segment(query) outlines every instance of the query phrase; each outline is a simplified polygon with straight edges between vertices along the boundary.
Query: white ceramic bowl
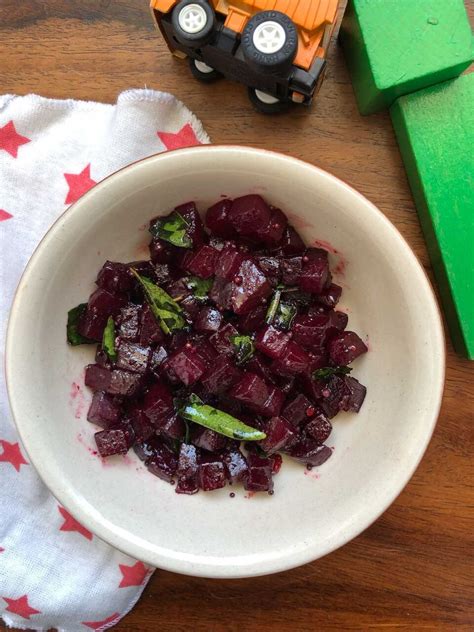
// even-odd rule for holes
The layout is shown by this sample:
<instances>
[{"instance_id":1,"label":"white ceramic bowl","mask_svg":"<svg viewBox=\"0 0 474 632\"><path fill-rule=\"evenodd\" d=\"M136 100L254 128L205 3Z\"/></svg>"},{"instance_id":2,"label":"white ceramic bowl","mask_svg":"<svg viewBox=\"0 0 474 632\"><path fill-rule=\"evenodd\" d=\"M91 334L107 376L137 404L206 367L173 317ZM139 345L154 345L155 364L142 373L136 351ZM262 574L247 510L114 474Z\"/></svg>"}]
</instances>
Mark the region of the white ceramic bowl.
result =
<instances>
[{"instance_id":1,"label":"white ceramic bowl","mask_svg":"<svg viewBox=\"0 0 474 632\"><path fill-rule=\"evenodd\" d=\"M314 560L345 544L371 524L396 498L415 470L427 446L438 415L444 381L444 341L438 309L430 285L414 254L391 223L365 198L338 179L306 163L279 154L240 147L212 146L186 149L151 157L115 173L90 191L61 216L38 247L23 276L12 309L7 341L7 370L9 394L16 423L30 459L53 494L85 526L106 541L134 557L167 570L207 577L244 577L280 571ZM256 191L289 213L309 245L317 239L329 242L348 260L343 278L338 277L344 286L342 305L348 309L350 328L369 338L370 352L354 363L354 375L369 388L361 414L340 414L328 443L335 448L331 460L309 474L302 465L287 459L275 482L275 495L257 494L249 499L243 489L230 488L189 497L175 494L174 488L146 472L134 454L109 459L106 466L92 452L96 428L85 420L90 393L70 389L74 381L82 386L83 366L94 358L91 347L68 348L65 339L66 311L88 297L98 270L106 259L124 261L147 257L148 232L143 228L150 218L188 200L196 200L204 210L222 194L233 196Z\"/></svg>"}]
</instances>

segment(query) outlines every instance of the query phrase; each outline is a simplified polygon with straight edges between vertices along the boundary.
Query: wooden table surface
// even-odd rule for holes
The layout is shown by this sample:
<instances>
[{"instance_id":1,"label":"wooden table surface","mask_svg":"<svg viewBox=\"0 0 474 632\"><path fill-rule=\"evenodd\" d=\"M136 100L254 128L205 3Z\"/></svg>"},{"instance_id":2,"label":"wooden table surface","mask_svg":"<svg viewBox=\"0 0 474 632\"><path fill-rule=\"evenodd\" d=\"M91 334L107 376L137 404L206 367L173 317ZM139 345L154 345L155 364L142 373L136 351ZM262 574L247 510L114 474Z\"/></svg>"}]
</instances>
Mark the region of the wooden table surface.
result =
<instances>
[{"instance_id":1,"label":"wooden table surface","mask_svg":"<svg viewBox=\"0 0 474 632\"><path fill-rule=\"evenodd\" d=\"M455 355L448 340L446 388L440 418L431 443L418 471L397 500L373 526L346 546L316 562L282 574L246 580L200 580L157 570L135 609L114 629L118 631L174 631L355 630L379 629L416 630L474 630L473 486L472 465L474 408L473 365ZM120 91L132 87L147 87L175 93L200 118L214 142L242 144L277 150L310 161L350 183L380 208L406 238L431 276L430 264L390 120L386 112L363 119L358 113L345 65L337 44L331 48L328 76L312 111L300 109L275 120L251 111L245 88L224 81L207 87L191 79L187 65L171 57L151 22L146 0L0 0L0 90L4 93L39 93L48 97L89 99L113 102ZM474 20L474 5L470 2L469 13Z\"/></svg>"}]
</instances>

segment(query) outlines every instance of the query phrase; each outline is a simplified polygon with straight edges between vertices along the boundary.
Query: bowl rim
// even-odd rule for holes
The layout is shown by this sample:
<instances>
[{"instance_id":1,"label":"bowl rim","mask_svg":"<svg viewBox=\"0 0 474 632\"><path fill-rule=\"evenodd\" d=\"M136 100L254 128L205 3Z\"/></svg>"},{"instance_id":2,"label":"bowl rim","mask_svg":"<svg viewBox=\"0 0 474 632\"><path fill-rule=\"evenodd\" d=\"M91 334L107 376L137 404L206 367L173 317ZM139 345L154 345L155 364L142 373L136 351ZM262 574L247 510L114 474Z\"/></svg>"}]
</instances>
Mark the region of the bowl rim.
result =
<instances>
[{"instance_id":1,"label":"bowl rim","mask_svg":"<svg viewBox=\"0 0 474 632\"><path fill-rule=\"evenodd\" d=\"M378 520L403 491L419 466L432 437L441 409L446 377L446 340L441 312L432 283L420 260L399 230L385 215L382 211L356 189L342 179L325 170L302 159L271 150L231 144L212 144L173 149L166 152L156 153L132 162L108 175L61 213L43 236L34 250L26 265L14 294L7 325L5 352L5 374L8 398L15 425L26 453L37 473L50 492L71 515L103 541L128 555L161 569L186 575L209 578L243 578L265 575L285 571L316 560L343 546L358 536ZM308 547L295 561L294 556L269 560L262 563L241 567L218 565L213 566L208 563L188 562L154 553L147 554L143 547L125 536L113 533L77 502L75 493L62 486L35 455L34 447L28 444L12 388L13 379L11 361L13 354L13 342L11 332L17 314L20 308L20 294L37 259L41 254L45 241L55 233L59 225L98 189L106 186L109 180L119 177L121 173L143 163L151 162L177 154L181 155L228 150L243 153L265 155L305 167L331 180L361 200L369 213L375 214L400 242L407 256L412 259L412 264L422 273L421 280L425 283L434 318L432 324L440 341L439 350L437 396L423 442L418 447L417 455L389 496L385 497L378 510L356 525L351 524L343 534L315 557Z\"/></svg>"}]
</instances>

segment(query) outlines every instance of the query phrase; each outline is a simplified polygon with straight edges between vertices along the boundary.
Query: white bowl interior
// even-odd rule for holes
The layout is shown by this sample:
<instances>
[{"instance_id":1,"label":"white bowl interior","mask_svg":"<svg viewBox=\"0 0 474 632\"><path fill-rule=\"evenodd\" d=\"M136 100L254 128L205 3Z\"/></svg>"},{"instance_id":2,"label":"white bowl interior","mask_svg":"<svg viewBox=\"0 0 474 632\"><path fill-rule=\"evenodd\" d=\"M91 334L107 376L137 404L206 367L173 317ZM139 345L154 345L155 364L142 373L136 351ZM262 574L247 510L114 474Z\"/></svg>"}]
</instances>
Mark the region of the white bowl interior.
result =
<instances>
[{"instance_id":1,"label":"white bowl interior","mask_svg":"<svg viewBox=\"0 0 474 632\"><path fill-rule=\"evenodd\" d=\"M409 479L425 449L437 417L444 375L444 348L438 311L428 282L413 254L392 225L363 197L328 174L285 156L242 148L208 147L179 151L147 159L117 173L89 192L55 224L33 257L22 280L13 309L8 335L7 368L11 403L24 444L37 469L58 499L86 526L118 548L149 563L170 570L203 576L238 577L279 571L322 556L361 532L389 505ZM370 352L354 363L353 375L369 387L361 414L340 414L328 443L335 451L330 461L310 473L287 458L275 482L275 494L249 496L241 487L188 497L177 495L173 488L148 473L134 454L111 458L105 463L92 453L96 428L85 420L90 395L83 386L83 366L93 360L93 347L69 348L65 341L65 313L90 295L97 271L106 259L122 261L146 258L149 235L144 226L154 216L192 199L203 209L222 195L234 196L256 191L291 215L309 245L317 239L329 242L347 261L344 275L334 275L344 288L342 306L349 312L349 328L368 338ZM331 254L334 266L340 259Z\"/></svg>"}]
</instances>

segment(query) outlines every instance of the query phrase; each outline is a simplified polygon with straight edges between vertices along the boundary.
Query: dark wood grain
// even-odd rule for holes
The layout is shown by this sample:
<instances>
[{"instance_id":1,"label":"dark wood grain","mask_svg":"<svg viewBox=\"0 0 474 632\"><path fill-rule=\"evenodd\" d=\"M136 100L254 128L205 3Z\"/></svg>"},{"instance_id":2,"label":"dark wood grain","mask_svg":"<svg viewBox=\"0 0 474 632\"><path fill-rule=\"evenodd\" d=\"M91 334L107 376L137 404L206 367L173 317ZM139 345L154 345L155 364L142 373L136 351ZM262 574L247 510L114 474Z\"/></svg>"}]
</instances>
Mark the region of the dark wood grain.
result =
<instances>
[{"instance_id":1,"label":"dark wood grain","mask_svg":"<svg viewBox=\"0 0 474 632\"><path fill-rule=\"evenodd\" d=\"M157 570L135 609L114 629L118 631L182 631L351 630L385 629L410 630L474 630L473 582L474 548L472 453L474 442L474 397L472 364L455 356L448 340L447 381L441 414L432 442L413 479L390 509L365 533L341 549L323 559L287 573L248 580L221 581L190 578ZM308 112L300 109L275 121L251 111L244 88L225 82L206 87L191 79L186 64L172 59L151 22L146 0L0 0L0 67L1 91L22 94L33 92L56 98L71 97L112 102L122 89L145 86L174 93L200 117L214 142L243 144L278 150L302 158L332 172L361 191L385 213L407 239L431 276L431 271L421 231L388 115L384 113L362 119L358 114L346 68L336 44L331 51L328 76L314 108ZM470 2L468 10L474 20L474 6Z\"/></svg>"}]
</instances>

